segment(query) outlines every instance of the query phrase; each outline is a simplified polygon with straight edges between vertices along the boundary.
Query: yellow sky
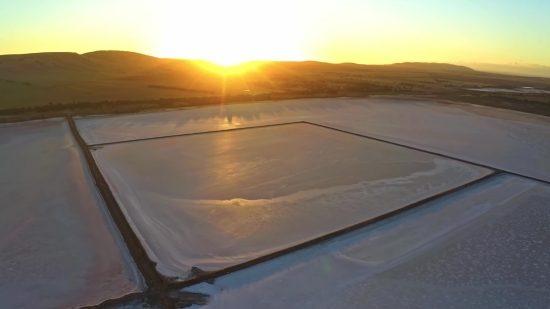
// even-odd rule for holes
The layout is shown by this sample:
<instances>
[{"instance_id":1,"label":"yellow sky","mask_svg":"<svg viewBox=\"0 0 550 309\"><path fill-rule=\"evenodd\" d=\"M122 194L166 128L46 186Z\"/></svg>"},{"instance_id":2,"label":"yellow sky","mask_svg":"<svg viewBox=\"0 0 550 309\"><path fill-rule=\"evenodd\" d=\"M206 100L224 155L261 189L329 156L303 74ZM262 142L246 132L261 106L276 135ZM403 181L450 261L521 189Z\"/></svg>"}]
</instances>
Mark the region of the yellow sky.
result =
<instances>
[{"instance_id":1,"label":"yellow sky","mask_svg":"<svg viewBox=\"0 0 550 309\"><path fill-rule=\"evenodd\" d=\"M162 57L206 59L227 64L249 60L314 60L332 62L351 62L376 64L412 61L447 62L534 63L550 65L550 40L545 30L549 28L550 2L529 0L520 3L512 0L491 1L383 0L293 0L265 1L237 0L230 1L208 0L195 1L185 0L105 0L87 1L55 0L0 1L0 54L54 51L73 51L81 53L96 50L129 50Z\"/></svg>"},{"instance_id":2,"label":"yellow sky","mask_svg":"<svg viewBox=\"0 0 550 309\"><path fill-rule=\"evenodd\" d=\"M296 60L305 59L307 55L307 50L304 42L307 37L308 24L307 19L302 16L303 8L298 4L292 5L293 9L289 10L289 5L282 5L284 1L279 2L275 5L267 6L260 1L230 1L220 2L213 5L212 1L195 1L191 3L182 1L174 1L159 11L156 28L157 35L153 53L163 57L178 57L206 59L227 64L236 63L251 60ZM196 12L196 14L182 14L182 12Z\"/></svg>"}]
</instances>

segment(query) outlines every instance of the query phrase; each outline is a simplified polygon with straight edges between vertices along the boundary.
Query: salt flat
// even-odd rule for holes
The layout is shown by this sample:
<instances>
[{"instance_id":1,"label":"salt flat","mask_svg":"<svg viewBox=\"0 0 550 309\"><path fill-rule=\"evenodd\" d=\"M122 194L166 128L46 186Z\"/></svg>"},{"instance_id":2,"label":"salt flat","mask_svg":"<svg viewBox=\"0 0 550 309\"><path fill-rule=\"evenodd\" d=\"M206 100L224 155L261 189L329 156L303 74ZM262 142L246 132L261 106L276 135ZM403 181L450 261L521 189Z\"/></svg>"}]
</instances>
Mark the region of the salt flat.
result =
<instances>
[{"instance_id":1,"label":"salt flat","mask_svg":"<svg viewBox=\"0 0 550 309\"><path fill-rule=\"evenodd\" d=\"M399 308L546 308L550 302L550 264L548 260L550 256L550 186L515 176L497 176L480 183L369 227L324 243L218 278L212 286L205 283L185 289L190 292L199 292L211 295L209 304L199 308L263 308L267 309L292 308L351 308Z\"/></svg>"},{"instance_id":2,"label":"salt flat","mask_svg":"<svg viewBox=\"0 0 550 309\"><path fill-rule=\"evenodd\" d=\"M0 125L0 215L0 309L43 308L76 308L98 304L108 299L121 297L129 293L138 292L144 289L143 279L134 265L125 245L91 179L83 158L72 137L67 123L62 119L47 120L4 125Z\"/></svg>"},{"instance_id":3,"label":"salt flat","mask_svg":"<svg viewBox=\"0 0 550 309\"><path fill-rule=\"evenodd\" d=\"M475 180L491 173L487 169L376 141L307 124L293 124L280 126L186 136L109 145L97 148L92 153L133 228L160 272L166 276L185 278L193 266L204 270L216 270L244 262L336 231Z\"/></svg>"},{"instance_id":4,"label":"salt flat","mask_svg":"<svg viewBox=\"0 0 550 309\"><path fill-rule=\"evenodd\" d=\"M287 101L239 104L174 111L122 116L82 119L77 121L78 129L89 144L110 142L148 137L226 129L294 121L309 121L397 142L487 165L528 176L550 181L550 118L511 111L471 105L447 104L432 102L380 97L362 99L308 99Z\"/></svg>"},{"instance_id":5,"label":"salt flat","mask_svg":"<svg viewBox=\"0 0 550 309\"><path fill-rule=\"evenodd\" d=\"M528 88L516 88L512 89L494 88L465 88L468 90L485 92L508 93L514 93L535 94L550 94L550 91L532 88L530 87L526 87Z\"/></svg>"}]
</instances>

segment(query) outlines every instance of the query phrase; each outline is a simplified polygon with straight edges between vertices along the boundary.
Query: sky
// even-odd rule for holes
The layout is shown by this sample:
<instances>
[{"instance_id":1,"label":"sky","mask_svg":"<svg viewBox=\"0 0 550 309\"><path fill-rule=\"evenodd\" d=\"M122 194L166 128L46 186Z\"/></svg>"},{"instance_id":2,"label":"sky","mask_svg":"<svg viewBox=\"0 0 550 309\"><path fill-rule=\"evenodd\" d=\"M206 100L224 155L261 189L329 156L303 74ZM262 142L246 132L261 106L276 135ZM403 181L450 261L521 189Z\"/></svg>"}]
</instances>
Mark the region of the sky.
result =
<instances>
[{"instance_id":1,"label":"sky","mask_svg":"<svg viewBox=\"0 0 550 309\"><path fill-rule=\"evenodd\" d=\"M313 60L337 63L348 62L379 64L402 62L447 62L550 65L550 0L544 0L337 0L279 0L275 1L243 0L224 1L202 0L97 0L93 1L75 0L0 0L0 54L64 51L83 53L96 50L126 50L162 57L204 59L226 64L250 60Z\"/></svg>"}]
</instances>

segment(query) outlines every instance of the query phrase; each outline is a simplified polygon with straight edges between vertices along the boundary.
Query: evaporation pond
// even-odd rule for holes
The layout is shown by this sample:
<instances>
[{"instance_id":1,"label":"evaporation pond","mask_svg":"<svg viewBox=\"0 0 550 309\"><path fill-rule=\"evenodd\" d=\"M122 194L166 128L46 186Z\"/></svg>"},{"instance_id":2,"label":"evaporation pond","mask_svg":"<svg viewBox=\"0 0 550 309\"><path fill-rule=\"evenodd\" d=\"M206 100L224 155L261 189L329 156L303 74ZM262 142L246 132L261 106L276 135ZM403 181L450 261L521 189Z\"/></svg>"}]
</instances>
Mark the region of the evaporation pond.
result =
<instances>
[{"instance_id":1,"label":"evaporation pond","mask_svg":"<svg viewBox=\"0 0 550 309\"><path fill-rule=\"evenodd\" d=\"M115 144L94 148L93 154L134 230L142 242L149 256L163 275L186 278L193 266L208 271L222 269L295 245L350 226L467 183L491 173L488 169L377 141L308 124L285 125L164 138Z\"/></svg>"},{"instance_id":2,"label":"evaporation pond","mask_svg":"<svg viewBox=\"0 0 550 309\"><path fill-rule=\"evenodd\" d=\"M128 294L142 291L146 288L142 278L103 202L88 171L84 158L72 136L67 123L61 118L12 124L0 125L0 309L75 308L97 305L109 299L122 297Z\"/></svg>"},{"instance_id":3,"label":"evaporation pond","mask_svg":"<svg viewBox=\"0 0 550 309\"><path fill-rule=\"evenodd\" d=\"M213 285L204 283L185 289L186 292L202 293L210 296L209 302L204 306L193 308L218 309L261 308L266 309L330 309L335 308L358 309L368 308L385 309L422 309L426 308L467 309L505 308L509 309L548 308L550 301L550 264L548 260L550 256L550 186L523 178L506 175L491 178L365 228L328 241L321 246L314 246L217 278Z\"/></svg>"}]
</instances>

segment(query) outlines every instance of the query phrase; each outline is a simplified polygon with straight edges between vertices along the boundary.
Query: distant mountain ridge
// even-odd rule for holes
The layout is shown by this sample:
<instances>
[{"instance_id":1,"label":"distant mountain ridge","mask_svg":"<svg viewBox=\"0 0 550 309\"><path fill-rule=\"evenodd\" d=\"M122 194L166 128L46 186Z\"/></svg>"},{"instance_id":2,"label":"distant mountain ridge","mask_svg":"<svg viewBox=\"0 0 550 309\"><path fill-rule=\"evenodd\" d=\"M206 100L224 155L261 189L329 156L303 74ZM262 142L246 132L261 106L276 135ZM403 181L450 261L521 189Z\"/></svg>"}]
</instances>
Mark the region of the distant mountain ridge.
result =
<instances>
[{"instance_id":1,"label":"distant mountain ridge","mask_svg":"<svg viewBox=\"0 0 550 309\"><path fill-rule=\"evenodd\" d=\"M103 50L104 51L100 51L88 52L81 55L85 57L91 59L108 62L129 63L137 63L135 62L155 64L165 59L134 52L121 51L117 51Z\"/></svg>"},{"instance_id":2,"label":"distant mountain ridge","mask_svg":"<svg viewBox=\"0 0 550 309\"><path fill-rule=\"evenodd\" d=\"M72 69L93 69L97 67L98 63L79 54L67 52L53 52L49 53L18 54L12 55L0 55L0 67L1 73L11 72L16 73L21 73L34 70L39 71L71 68Z\"/></svg>"},{"instance_id":3,"label":"distant mountain ridge","mask_svg":"<svg viewBox=\"0 0 550 309\"><path fill-rule=\"evenodd\" d=\"M0 69L4 71L16 71L20 70L24 71L35 70L68 69L101 70L106 67L114 65L119 66L137 66L142 68L149 66L161 65L171 61L186 61L186 59L182 59L160 58L140 53L125 51L101 50L81 54L69 52L55 52L24 54L0 55ZM375 65L351 63L343 63L339 64L316 61L266 61L266 63L272 63L287 64L293 66L300 66L310 68L318 66L329 66L339 65L356 66L364 68L397 67L404 69L437 71L472 72L475 70L467 67L445 63L427 63L413 62L397 63L389 65Z\"/></svg>"},{"instance_id":4,"label":"distant mountain ridge","mask_svg":"<svg viewBox=\"0 0 550 309\"><path fill-rule=\"evenodd\" d=\"M438 63L416 62L405 62L403 63L395 63L391 65L395 67L410 68L428 70L443 71L462 72L466 73L471 72L475 72L475 70L471 68L465 66L446 63Z\"/></svg>"},{"instance_id":5,"label":"distant mountain ridge","mask_svg":"<svg viewBox=\"0 0 550 309\"><path fill-rule=\"evenodd\" d=\"M24 54L0 55L0 67L1 73L11 72L17 74L32 71L73 70L96 71L100 71L111 68L111 70L113 65L120 66L126 66L128 65L141 67L160 64L166 60L138 53L115 51L97 51L83 54L68 52L55 52Z\"/></svg>"},{"instance_id":6,"label":"distant mountain ridge","mask_svg":"<svg viewBox=\"0 0 550 309\"><path fill-rule=\"evenodd\" d=\"M7 55L0 55L0 109L28 107L59 103L152 100L206 96L276 95L297 97L347 95L351 96L379 94L460 94L463 88L482 87L506 87L510 88L527 86L550 89L549 81L533 78L509 76L478 71L465 66L442 63L427 63L409 62L386 65L371 65L351 63L330 63L314 61L252 61L247 64L247 70L226 71L208 64L203 60L160 58L134 52L102 50L82 54L66 52L59 52Z\"/></svg>"},{"instance_id":7,"label":"distant mountain ridge","mask_svg":"<svg viewBox=\"0 0 550 309\"><path fill-rule=\"evenodd\" d=\"M519 76L524 76L541 77L550 78L550 66L531 64L516 63L510 64L502 64L480 63L465 63L461 64L472 68L479 71L489 72Z\"/></svg>"}]
</instances>

